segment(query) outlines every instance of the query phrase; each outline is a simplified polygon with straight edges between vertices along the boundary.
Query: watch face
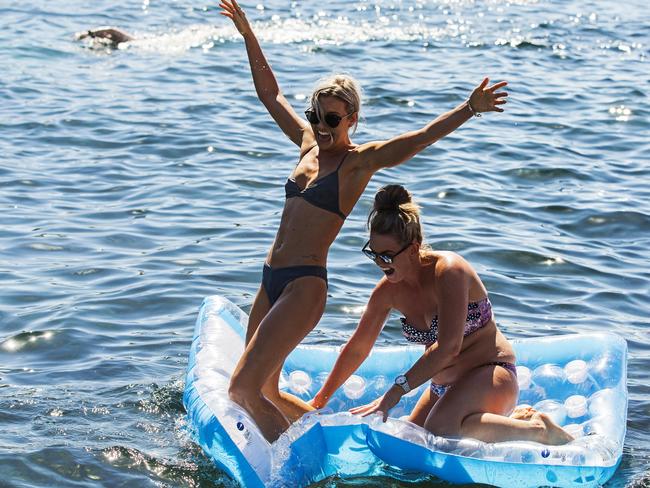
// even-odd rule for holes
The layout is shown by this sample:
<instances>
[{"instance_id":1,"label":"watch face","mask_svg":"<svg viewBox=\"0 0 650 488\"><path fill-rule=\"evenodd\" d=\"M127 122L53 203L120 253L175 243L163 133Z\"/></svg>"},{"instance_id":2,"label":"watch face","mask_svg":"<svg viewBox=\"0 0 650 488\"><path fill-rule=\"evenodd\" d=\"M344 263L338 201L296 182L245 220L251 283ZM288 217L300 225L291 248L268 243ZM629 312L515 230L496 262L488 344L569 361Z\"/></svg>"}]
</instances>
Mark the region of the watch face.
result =
<instances>
[{"instance_id":1,"label":"watch face","mask_svg":"<svg viewBox=\"0 0 650 488\"><path fill-rule=\"evenodd\" d=\"M401 375L397 377L395 381L398 385L402 385L406 383L407 380L405 376L403 375Z\"/></svg>"}]
</instances>

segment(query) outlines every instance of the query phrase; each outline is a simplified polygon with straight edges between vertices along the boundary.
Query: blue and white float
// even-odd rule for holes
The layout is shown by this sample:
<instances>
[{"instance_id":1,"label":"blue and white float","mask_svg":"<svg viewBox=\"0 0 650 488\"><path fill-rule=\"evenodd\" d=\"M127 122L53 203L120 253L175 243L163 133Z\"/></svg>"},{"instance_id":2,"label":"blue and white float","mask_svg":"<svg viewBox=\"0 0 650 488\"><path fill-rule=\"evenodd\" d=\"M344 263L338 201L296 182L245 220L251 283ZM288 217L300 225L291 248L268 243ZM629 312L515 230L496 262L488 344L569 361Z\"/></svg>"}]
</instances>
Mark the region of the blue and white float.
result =
<instances>
[{"instance_id":1,"label":"blue and white float","mask_svg":"<svg viewBox=\"0 0 650 488\"><path fill-rule=\"evenodd\" d=\"M409 368L422 353L421 346L376 347L371 355L331 400L327 410L310 413L294 424L274 444L269 444L246 412L228 399L227 390L231 374L243 350L247 315L225 298L214 296L205 299L199 312L190 353L184 396L190 429L195 440L214 463L244 487L283 486L306 486L334 475L343 477L384 475L402 477L414 472L428 473L454 483L481 483L503 487L598 487L611 478L620 462L626 429L627 405L626 368L627 347L624 339L612 334L579 334L513 341L516 352L521 404L527 404L550 415L577 439L565 446L548 446L532 442L517 441L488 443L466 438L452 439L436 436L401 418L412 409L424 386L404 397L385 424L378 416L364 418L348 414L347 409L371 400L384 393L394 377ZM304 399L311 398L319 388L335 362L340 349L330 346L300 345L285 362L280 386Z\"/></svg>"}]
</instances>

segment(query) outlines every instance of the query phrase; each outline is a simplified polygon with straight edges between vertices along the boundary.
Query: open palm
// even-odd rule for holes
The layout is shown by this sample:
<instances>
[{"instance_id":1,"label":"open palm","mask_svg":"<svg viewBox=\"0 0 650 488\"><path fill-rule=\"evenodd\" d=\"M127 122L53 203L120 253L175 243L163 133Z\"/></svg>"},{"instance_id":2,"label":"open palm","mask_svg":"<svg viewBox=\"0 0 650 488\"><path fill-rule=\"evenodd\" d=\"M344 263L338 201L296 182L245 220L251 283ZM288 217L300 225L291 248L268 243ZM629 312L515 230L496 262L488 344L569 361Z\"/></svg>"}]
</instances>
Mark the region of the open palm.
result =
<instances>
[{"instance_id":1,"label":"open palm","mask_svg":"<svg viewBox=\"0 0 650 488\"><path fill-rule=\"evenodd\" d=\"M480 85L474 89L470 97L469 101L472 109L477 112L487 112L492 111L501 112L505 111L499 106L507 103L506 98L509 94L504 91L496 91L508 84L505 80L488 87L489 78L484 78Z\"/></svg>"},{"instance_id":2,"label":"open palm","mask_svg":"<svg viewBox=\"0 0 650 488\"><path fill-rule=\"evenodd\" d=\"M219 5L222 9L221 14L231 19L235 26L242 36L251 32L250 24L249 23L244 12L238 4L236 0L221 0Z\"/></svg>"}]
</instances>

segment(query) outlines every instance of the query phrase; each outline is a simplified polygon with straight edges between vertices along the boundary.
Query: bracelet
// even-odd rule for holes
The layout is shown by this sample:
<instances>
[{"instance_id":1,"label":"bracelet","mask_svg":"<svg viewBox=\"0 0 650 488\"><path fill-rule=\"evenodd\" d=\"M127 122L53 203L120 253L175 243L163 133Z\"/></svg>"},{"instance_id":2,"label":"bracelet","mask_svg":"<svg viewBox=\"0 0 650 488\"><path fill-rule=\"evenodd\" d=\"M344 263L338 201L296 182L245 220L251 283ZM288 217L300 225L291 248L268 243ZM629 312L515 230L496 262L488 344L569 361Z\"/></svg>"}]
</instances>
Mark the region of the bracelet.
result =
<instances>
[{"instance_id":1,"label":"bracelet","mask_svg":"<svg viewBox=\"0 0 650 488\"><path fill-rule=\"evenodd\" d=\"M467 100L467 105L470 111L474 117L481 117L482 115L482 114L478 112L471 106L470 99Z\"/></svg>"}]
</instances>

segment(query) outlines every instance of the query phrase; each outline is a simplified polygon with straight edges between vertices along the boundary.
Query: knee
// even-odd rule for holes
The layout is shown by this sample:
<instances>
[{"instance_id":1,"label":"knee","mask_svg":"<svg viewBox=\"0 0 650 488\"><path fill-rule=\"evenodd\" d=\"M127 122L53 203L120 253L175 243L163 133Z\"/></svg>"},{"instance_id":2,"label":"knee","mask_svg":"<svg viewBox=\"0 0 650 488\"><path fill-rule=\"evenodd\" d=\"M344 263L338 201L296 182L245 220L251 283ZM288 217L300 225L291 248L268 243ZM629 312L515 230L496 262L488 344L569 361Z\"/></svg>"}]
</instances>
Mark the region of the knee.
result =
<instances>
[{"instance_id":1,"label":"knee","mask_svg":"<svg viewBox=\"0 0 650 488\"><path fill-rule=\"evenodd\" d=\"M413 413L408 417L408 421L412 423L421 427L424 427L425 423L425 419L420 415L414 414Z\"/></svg>"},{"instance_id":2,"label":"knee","mask_svg":"<svg viewBox=\"0 0 650 488\"><path fill-rule=\"evenodd\" d=\"M442 423L437 420L436 416L432 416L430 415L424 423L424 428L435 435L440 436L450 435L449 428L449 423Z\"/></svg>"}]
</instances>

